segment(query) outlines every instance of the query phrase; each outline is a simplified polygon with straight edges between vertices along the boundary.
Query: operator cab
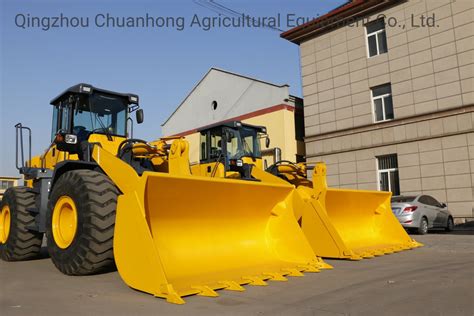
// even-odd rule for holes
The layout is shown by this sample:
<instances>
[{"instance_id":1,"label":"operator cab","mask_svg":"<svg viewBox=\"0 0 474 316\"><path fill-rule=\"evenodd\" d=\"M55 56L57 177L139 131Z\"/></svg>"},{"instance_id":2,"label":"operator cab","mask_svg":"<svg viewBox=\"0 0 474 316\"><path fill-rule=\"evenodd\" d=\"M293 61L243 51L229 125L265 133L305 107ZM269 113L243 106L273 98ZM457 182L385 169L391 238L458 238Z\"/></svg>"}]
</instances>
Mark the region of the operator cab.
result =
<instances>
[{"instance_id":1,"label":"operator cab","mask_svg":"<svg viewBox=\"0 0 474 316\"><path fill-rule=\"evenodd\" d=\"M126 139L128 135L129 124L133 124L133 122L129 117L129 113L136 111L136 119L138 124L143 123L143 110L139 109L138 96L134 94L127 94L119 93L97 88L87 84L77 84L68 89L51 101L51 103L54 107L53 113L52 132L51 138L59 150L77 154L82 157L84 150L91 136L95 134L101 134L106 136L110 142L114 136ZM133 130L133 126L130 126L130 130Z\"/></svg>"},{"instance_id":2,"label":"operator cab","mask_svg":"<svg viewBox=\"0 0 474 316\"><path fill-rule=\"evenodd\" d=\"M239 121L233 121L216 124L199 130L200 134L200 150L201 154L200 161L201 164L220 163L224 164L224 172L232 171L240 173L241 179L252 180L251 171L254 165L262 163L262 156L260 142L262 138L266 138L266 147L268 147L270 141L265 127L246 124Z\"/></svg>"}]
</instances>

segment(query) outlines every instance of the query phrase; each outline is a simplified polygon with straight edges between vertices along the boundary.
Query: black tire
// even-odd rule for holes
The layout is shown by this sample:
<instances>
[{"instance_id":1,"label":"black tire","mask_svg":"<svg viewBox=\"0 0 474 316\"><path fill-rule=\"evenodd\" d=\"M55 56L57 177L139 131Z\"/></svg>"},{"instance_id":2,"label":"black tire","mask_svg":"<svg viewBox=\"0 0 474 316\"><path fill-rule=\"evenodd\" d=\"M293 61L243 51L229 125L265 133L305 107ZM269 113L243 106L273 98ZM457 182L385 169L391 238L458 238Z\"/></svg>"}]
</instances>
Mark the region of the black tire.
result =
<instances>
[{"instance_id":1,"label":"black tire","mask_svg":"<svg viewBox=\"0 0 474 316\"><path fill-rule=\"evenodd\" d=\"M104 174L90 170L76 170L67 172L60 177L54 185L50 198L47 217L47 233L48 251L55 266L63 273L69 275L88 275L113 270L115 267L113 255L113 241L115 218L118 190L110 179ZM55 242L52 230L52 218L54 207L61 196L69 196L74 202L77 209L77 228L71 244L65 249L60 248Z\"/></svg>"},{"instance_id":2,"label":"black tire","mask_svg":"<svg viewBox=\"0 0 474 316\"><path fill-rule=\"evenodd\" d=\"M452 232L454 229L454 221L452 217L449 217L447 223L447 225L445 229L446 232Z\"/></svg>"},{"instance_id":3,"label":"black tire","mask_svg":"<svg viewBox=\"0 0 474 316\"><path fill-rule=\"evenodd\" d=\"M426 218L424 216L420 221L420 226L418 227L417 232L420 235L424 235L428 233L428 222Z\"/></svg>"},{"instance_id":4,"label":"black tire","mask_svg":"<svg viewBox=\"0 0 474 316\"><path fill-rule=\"evenodd\" d=\"M27 227L35 225L35 218L27 209L35 207L35 199L36 195L28 187L13 187L6 191L0 204L0 211L4 206L8 206L10 211L10 225L8 237L5 243L0 243L0 259L7 261L18 261L36 258L40 252L42 242L43 234L29 230Z\"/></svg>"}]
</instances>

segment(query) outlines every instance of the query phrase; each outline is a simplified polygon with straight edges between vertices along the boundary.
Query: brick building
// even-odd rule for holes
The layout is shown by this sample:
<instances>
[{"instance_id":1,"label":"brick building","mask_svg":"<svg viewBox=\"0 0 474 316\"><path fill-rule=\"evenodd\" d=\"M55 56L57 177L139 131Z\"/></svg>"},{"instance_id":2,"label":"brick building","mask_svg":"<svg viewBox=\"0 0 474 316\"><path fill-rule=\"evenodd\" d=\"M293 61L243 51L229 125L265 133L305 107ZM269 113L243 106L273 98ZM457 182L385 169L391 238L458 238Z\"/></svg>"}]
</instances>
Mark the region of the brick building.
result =
<instances>
[{"instance_id":1,"label":"brick building","mask_svg":"<svg viewBox=\"0 0 474 316\"><path fill-rule=\"evenodd\" d=\"M304 101L306 155L308 162L325 161L328 165L329 186L391 191L395 194L430 194L441 202L446 202L456 218L474 217L474 84L473 80L474 58L474 1L386 0L367 1L353 0L312 21L283 33L282 37L300 46L301 67Z\"/></svg>"}]
</instances>

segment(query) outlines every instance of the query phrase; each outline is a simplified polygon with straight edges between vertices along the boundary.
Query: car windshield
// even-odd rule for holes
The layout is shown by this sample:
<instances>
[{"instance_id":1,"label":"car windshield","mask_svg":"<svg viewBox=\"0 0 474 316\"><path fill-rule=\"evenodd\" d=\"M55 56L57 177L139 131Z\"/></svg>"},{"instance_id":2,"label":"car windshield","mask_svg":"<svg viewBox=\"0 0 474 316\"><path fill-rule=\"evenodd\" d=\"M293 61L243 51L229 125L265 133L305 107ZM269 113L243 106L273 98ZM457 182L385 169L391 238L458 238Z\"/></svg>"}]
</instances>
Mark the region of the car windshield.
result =
<instances>
[{"instance_id":1,"label":"car windshield","mask_svg":"<svg viewBox=\"0 0 474 316\"><path fill-rule=\"evenodd\" d=\"M73 120L73 130L76 135L83 132L108 134L122 136L126 136L127 102L122 98L110 95L96 93L89 96L81 96L77 105L74 111Z\"/></svg>"},{"instance_id":2,"label":"car windshield","mask_svg":"<svg viewBox=\"0 0 474 316\"><path fill-rule=\"evenodd\" d=\"M399 196L395 197L392 197L391 202L394 203L400 203L413 202L416 198L416 196Z\"/></svg>"},{"instance_id":3,"label":"car windshield","mask_svg":"<svg viewBox=\"0 0 474 316\"><path fill-rule=\"evenodd\" d=\"M255 129L242 127L239 131L233 130L228 130L232 136L230 140L227 144L228 157L231 159L239 159L246 156L256 158L261 157L260 141L259 140L257 131Z\"/></svg>"}]
</instances>

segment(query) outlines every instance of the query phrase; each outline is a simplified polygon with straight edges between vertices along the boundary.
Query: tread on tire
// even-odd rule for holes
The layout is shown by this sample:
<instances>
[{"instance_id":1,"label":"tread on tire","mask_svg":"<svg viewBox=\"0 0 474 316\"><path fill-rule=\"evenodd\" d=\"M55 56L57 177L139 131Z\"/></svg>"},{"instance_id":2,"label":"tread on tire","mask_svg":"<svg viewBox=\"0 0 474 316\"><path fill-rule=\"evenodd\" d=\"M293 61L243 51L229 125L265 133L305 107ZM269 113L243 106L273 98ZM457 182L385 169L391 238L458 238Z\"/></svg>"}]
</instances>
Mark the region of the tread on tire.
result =
<instances>
[{"instance_id":1,"label":"tread on tire","mask_svg":"<svg viewBox=\"0 0 474 316\"><path fill-rule=\"evenodd\" d=\"M113 182L104 174L90 170L74 170L65 173L58 179L52 190L47 215L47 231L48 251L55 266L63 273L69 275L88 275L115 269L113 253L113 242L115 219L118 191ZM77 211L77 226L76 233L72 242L67 248L63 249L56 244L52 231L52 215L56 202L62 196L70 196L76 205Z\"/></svg>"},{"instance_id":2,"label":"tread on tire","mask_svg":"<svg viewBox=\"0 0 474 316\"><path fill-rule=\"evenodd\" d=\"M0 258L5 261L18 261L32 259L39 255L41 248L43 233L32 231L26 228L35 224L35 217L27 209L35 207L35 202L36 194L32 192L30 188L26 187L13 187L6 190L0 205L0 210L7 204L10 210L10 227L8 237L5 243L0 244Z\"/></svg>"}]
</instances>

